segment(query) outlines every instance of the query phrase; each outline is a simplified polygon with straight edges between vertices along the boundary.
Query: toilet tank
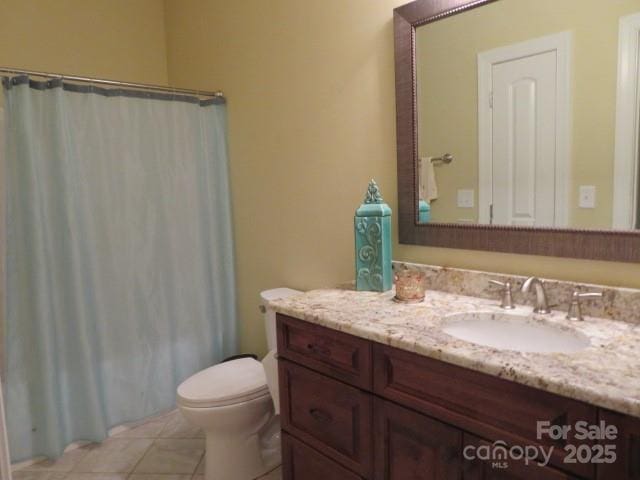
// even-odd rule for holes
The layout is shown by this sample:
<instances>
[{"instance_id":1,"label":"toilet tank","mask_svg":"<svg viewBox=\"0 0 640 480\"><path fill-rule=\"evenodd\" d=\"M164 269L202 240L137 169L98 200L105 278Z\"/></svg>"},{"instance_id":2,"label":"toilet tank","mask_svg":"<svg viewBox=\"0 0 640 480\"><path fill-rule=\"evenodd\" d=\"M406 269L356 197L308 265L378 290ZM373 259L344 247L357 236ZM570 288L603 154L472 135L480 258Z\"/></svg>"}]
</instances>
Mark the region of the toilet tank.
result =
<instances>
[{"instance_id":1,"label":"toilet tank","mask_svg":"<svg viewBox=\"0 0 640 480\"><path fill-rule=\"evenodd\" d=\"M276 334L276 317L275 313L272 309L268 308L267 303L270 301L289 297L303 293L302 291L286 288L277 288L275 289L266 290L261 292L261 310L264 316L265 326L268 348L269 351L275 350L277 345Z\"/></svg>"}]
</instances>

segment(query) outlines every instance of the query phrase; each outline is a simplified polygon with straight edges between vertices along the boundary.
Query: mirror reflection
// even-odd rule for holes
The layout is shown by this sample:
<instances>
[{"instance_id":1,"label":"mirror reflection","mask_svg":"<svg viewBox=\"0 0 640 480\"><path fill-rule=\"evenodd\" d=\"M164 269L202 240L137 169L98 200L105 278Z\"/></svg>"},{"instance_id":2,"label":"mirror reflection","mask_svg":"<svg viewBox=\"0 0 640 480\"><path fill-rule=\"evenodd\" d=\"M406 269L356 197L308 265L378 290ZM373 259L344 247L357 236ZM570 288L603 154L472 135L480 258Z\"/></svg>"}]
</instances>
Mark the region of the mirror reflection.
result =
<instances>
[{"instance_id":1,"label":"mirror reflection","mask_svg":"<svg viewBox=\"0 0 640 480\"><path fill-rule=\"evenodd\" d=\"M592 229L640 229L638 146L640 115L640 86L638 62L640 47L640 0L502 0L416 28L416 65L418 122L419 222L433 222Z\"/></svg>"}]
</instances>

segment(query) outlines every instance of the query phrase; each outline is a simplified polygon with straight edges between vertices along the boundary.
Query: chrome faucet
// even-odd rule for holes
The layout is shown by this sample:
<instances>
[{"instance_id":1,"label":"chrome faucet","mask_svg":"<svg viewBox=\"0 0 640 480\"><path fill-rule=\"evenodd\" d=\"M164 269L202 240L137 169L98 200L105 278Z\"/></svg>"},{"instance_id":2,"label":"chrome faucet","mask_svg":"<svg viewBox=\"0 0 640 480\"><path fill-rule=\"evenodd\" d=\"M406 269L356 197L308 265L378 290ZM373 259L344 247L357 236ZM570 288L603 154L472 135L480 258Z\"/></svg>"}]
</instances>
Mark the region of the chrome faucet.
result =
<instances>
[{"instance_id":1,"label":"chrome faucet","mask_svg":"<svg viewBox=\"0 0 640 480\"><path fill-rule=\"evenodd\" d=\"M512 296L512 285L510 281L502 282L490 279L489 282L490 284L498 286L502 288L502 295L500 307L504 309L514 309L515 307L513 303Z\"/></svg>"},{"instance_id":2,"label":"chrome faucet","mask_svg":"<svg viewBox=\"0 0 640 480\"><path fill-rule=\"evenodd\" d=\"M580 321L584 320L582 312L580 300L583 298L587 299L592 298L602 298L603 294L600 292L592 292L582 293L576 289L572 294L569 309L566 318L570 320L575 320Z\"/></svg>"},{"instance_id":3,"label":"chrome faucet","mask_svg":"<svg viewBox=\"0 0 640 480\"><path fill-rule=\"evenodd\" d=\"M544 282L537 277L529 277L523 284L521 289L522 293L528 293L533 285L535 289L536 297L536 304L534 308L534 313L538 313L545 314L550 313L546 293L544 287Z\"/></svg>"}]
</instances>

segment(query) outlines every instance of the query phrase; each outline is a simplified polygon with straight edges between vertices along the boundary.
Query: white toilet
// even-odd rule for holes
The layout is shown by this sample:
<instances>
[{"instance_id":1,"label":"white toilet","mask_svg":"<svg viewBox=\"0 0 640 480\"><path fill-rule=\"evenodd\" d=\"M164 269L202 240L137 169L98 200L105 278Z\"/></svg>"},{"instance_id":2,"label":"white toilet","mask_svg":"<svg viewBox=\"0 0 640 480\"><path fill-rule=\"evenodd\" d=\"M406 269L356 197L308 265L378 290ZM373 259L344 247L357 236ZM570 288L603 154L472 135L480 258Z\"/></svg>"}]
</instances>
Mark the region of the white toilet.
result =
<instances>
[{"instance_id":1,"label":"white toilet","mask_svg":"<svg viewBox=\"0 0 640 480\"><path fill-rule=\"evenodd\" d=\"M275 312L265 307L267 301L292 296L302 292L286 288L279 288L261 292L261 309L264 315L269 352L261 363L249 357L233 360L213 366L195 374L180 385L177 390L177 400L178 408L189 422L203 429L206 435L205 480L253 480L276 468L281 462L278 385L276 353L276 327Z\"/></svg>"}]
</instances>

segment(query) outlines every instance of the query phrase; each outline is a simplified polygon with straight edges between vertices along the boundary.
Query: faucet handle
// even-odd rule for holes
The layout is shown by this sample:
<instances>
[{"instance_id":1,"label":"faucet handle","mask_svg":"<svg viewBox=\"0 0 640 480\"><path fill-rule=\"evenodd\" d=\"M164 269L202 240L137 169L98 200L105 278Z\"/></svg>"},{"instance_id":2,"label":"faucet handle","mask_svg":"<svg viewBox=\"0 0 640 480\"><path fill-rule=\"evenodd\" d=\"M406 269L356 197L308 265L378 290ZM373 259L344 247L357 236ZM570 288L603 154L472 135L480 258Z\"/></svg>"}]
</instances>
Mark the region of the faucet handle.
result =
<instances>
[{"instance_id":1,"label":"faucet handle","mask_svg":"<svg viewBox=\"0 0 640 480\"><path fill-rule=\"evenodd\" d=\"M570 320L574 320L583 321L584 319L582 313L581 303L581 299L600 298L604 297L602 292L584 292L584 293L577 289L572 292L570 304L566 318Z\"/></svg>"},{"instance_id":2,"label":"faucet handle","mask_svg":"<svg viewBox=\"0 0 640 480\"><path fill-rule=\"evenodd\" d=\"M510 281L503 282L495 280L489 280L490 285L495 285L500 287L503 289L502 293L502 297L500 307L504 309L514 309L515 307L513 303L512 296L512 285Z\"/></svg>"}]
</instances>

